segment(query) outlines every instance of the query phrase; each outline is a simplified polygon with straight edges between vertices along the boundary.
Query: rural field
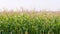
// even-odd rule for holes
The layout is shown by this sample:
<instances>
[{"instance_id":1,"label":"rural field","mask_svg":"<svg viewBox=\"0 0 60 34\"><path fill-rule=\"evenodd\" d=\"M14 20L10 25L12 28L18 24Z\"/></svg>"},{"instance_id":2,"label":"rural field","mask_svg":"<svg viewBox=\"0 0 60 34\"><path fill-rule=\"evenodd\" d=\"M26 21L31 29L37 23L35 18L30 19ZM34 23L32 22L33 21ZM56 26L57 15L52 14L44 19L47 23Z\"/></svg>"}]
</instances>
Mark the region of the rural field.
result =
<instances>
[{"instance_id":1,"label":"rural field","mask_svg":"<svg viewBox=\"0 0 60 34\"><path fill-rule=\"evenodd\" d=\"M9 11L11 12L4 11L2 12L0 12L0 34L60 34L60 12L59 11L55 12L49 11L42 11L38 12L32 11L31 12L25 11L20 12L16 11L17 12Z\"/></svg>"}]
</instances>

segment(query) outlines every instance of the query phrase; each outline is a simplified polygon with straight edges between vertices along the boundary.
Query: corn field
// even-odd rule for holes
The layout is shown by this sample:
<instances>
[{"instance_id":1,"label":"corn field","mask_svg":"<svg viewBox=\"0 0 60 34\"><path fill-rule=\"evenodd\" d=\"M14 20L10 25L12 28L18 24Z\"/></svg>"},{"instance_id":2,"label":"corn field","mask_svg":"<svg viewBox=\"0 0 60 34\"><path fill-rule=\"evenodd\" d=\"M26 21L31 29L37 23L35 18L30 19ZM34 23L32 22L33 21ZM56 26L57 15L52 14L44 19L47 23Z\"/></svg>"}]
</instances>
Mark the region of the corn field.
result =
<instances>
[{"instance_id":1,"label":"corn field","mask_svg":"<svg viewBox=\"0 0 60 34\"><path fill-rule=\"evenodd\" d=\"M0 13L0 34L60 34L60 16L58 15L52 14L45 12L37 12L39 13L35 12L27 13L29 12L16 13L18 12L9 13L5 12L6 13Z\"/></svg>"}]
</instances>

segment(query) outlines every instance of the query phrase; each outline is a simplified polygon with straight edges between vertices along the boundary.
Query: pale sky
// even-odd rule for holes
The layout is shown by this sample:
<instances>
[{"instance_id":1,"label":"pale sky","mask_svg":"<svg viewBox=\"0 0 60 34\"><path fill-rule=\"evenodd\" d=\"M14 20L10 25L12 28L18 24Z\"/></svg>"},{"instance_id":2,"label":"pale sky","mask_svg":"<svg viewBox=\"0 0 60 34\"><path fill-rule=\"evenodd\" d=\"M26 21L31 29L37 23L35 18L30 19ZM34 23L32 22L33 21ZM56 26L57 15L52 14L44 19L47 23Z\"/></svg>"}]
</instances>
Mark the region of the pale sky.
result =
<instances>
[{"instance_id":1,"label":"pale sky","mask_svg":"<svg viewBox=\"0 0 60 34\"><path fill-rule=\"evenodd\" d=\"M30 10L31 9L35 8L37 10L47 9L48 10L60 10L60 0L0 0L0 9L6 8L9 9L16 9L16 8L20 9L20 7L22 7Z\"/></svg>"}]
</instances>

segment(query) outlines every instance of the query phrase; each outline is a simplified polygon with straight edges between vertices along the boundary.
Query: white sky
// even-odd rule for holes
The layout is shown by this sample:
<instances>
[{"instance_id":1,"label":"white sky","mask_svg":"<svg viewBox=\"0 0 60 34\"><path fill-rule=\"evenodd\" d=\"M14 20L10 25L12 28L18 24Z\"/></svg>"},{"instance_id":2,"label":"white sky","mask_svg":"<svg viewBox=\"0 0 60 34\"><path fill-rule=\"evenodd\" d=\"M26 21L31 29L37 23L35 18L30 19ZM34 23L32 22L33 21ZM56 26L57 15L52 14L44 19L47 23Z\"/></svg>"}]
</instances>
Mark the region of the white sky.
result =
<instances>
[{"instance_id":1,"label":"white sky","mask_svg":"<svg viewBox=\"0 0 60 34\"><path fill-rule=\"evenodd\" d=\"M33 9L34 8L38 10L40 9L41 11L41 9L54 10L60 10L60 0L0 0L0 9L6 8L9 9L14 9L18 8L19 9L21 7L28 9Z\"/></svg>"}]
</instances>

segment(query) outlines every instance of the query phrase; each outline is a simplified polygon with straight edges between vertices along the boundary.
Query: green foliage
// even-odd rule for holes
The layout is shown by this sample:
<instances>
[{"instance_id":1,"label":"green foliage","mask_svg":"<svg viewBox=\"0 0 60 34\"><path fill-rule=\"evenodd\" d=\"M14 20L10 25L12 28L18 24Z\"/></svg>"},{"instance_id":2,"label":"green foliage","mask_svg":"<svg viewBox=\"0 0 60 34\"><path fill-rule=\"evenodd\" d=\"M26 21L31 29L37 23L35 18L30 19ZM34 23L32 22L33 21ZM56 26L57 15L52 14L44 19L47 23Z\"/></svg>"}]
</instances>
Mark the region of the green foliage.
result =
<instances>
[{"instance_id":1,"label":"green foliage","mask_svg":"<svg viewBox=\"0 0 60 34\"><path fill-rule=\"evenodd\" d=\"M0 34L60 34L60 16L50 15L45 14L41 15L42 14L36 15L38 13L34 13L30 14L26 13L20 14L15 13L11 15L9 14L0 14ZM52 17L51 18L51 16L52 16Z\"/></svg>"}]
</instances>

